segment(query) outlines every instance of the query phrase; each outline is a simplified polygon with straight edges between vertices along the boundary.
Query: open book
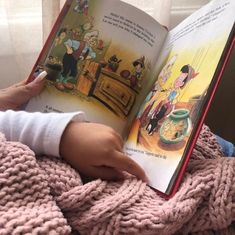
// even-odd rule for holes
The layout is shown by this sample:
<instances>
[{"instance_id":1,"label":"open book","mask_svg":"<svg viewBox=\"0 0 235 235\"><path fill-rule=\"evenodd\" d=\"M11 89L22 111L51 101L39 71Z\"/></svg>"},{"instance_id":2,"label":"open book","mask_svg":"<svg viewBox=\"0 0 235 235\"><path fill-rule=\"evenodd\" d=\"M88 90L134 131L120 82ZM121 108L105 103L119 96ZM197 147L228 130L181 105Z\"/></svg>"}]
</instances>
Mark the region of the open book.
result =
<instances>
[{"instance_id":1,"label":"open book","mask_svg":"<svg viewBox=\"0 0 235 235\"><path fill-rule=\"evenodd\" d=\"M27 111L58 112L66 112L82 110L86 113L87 121L103 123L112 127L120 133L125 140L125 152L142 166L150 180L150 186L167 196L171 196L176 192L213 96L234 41L235 0L215 0L193 14L176 27L170 31L163 27L151 17L133 6L117 0L67 0L41 53L29 77L29 81L33 80L42 70L47 70L47 86L41 95L31 100L26 107Z\"/></svg>"}]
</instances>

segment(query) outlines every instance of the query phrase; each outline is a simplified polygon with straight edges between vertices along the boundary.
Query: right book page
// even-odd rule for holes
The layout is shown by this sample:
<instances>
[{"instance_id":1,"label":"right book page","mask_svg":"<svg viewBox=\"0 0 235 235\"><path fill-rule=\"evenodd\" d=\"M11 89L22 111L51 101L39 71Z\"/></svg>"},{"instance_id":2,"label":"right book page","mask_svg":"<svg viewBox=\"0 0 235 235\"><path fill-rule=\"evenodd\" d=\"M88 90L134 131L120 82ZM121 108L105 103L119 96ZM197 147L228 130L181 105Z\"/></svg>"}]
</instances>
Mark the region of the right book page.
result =
<instances>
[{"instance_id":1,"label":"right book page","mask_svg":"<svg viewBox=\"0 0 235 235\"><path fill-rule=\"evenodd\" d=\"M235 2L232 0L214 0L204 7L190 16L174 29L170 31L166 40L160 57L156 66L156 82L148 96L146 98L133 124L125 146L125 150L129 156L139 163L144 169L150 180L150 186L167 195L171 193L184 162L188 160L189 150L193 141L195 144L194 137L199 121L204 112L205 105L218 82L218 76L215 75L219 68L218 65L223 62L222 55L226 54L225 49L233 34L233 29L235 17Z\"/></svg>"}]
</instances>

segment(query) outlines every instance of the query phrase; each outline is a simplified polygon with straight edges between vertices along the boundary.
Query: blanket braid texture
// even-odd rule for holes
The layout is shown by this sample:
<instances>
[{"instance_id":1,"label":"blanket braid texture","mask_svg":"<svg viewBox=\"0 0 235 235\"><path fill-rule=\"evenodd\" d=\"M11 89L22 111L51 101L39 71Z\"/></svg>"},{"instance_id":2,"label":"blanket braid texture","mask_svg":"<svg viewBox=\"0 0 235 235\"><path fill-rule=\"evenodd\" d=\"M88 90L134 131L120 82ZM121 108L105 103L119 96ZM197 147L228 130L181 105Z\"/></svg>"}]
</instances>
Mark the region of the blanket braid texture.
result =
<instances>
[{"instance_id":1,"label":"blanket braid texture","mask_svg":"<svg viewBox=\"0 0 235 235\"><path fill-rule=\"evenodd\" d=\"M222 157L219 145L208 127L204 126L197 142L179 191L169 200L165 200L159 196L144 183L129 175L122 182L107 182L99 179L83 184L80 175L68 165L60 159L45 156L36 158L31 150L22 144L8 141L0 134L0 235L31 234L87 234L112 235L127 234L182 235L186 234L197 235L235 235L235 190L235 158Z\"/></svg>"}]
</instances>

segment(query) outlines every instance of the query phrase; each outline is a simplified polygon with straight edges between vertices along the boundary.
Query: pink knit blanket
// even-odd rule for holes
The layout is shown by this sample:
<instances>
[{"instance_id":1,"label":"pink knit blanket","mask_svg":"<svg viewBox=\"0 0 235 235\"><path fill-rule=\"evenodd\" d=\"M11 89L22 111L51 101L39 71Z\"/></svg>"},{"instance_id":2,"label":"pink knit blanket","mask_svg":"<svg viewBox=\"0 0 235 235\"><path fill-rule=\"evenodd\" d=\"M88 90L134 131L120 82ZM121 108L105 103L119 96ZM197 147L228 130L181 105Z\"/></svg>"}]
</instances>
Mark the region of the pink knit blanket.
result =
<instances>
[{"instance_id":1,"label":"pink knit blanket","mask_svg":"<svg viewBox=\"0 0 235 235\"><path fill-rule=\"evenodd\" d=\"M160 197L144 183L131 176L127 176L123 182L106 182L99 179L83 184L79 174L60 159L49 157L35 158L34 153L27 147L19 143L6 141L2 133L0 136L0 234L61 234L118 234L154 234L158 235L181 234L201 234L206 235L219 234L223 235L235 234L234 224L235 216L235 158L229 158L221 157L220 149L213 135L207 127L203 128L189 164L181 187L174 197L167 201Z\"/></svg>"}]
</instances>

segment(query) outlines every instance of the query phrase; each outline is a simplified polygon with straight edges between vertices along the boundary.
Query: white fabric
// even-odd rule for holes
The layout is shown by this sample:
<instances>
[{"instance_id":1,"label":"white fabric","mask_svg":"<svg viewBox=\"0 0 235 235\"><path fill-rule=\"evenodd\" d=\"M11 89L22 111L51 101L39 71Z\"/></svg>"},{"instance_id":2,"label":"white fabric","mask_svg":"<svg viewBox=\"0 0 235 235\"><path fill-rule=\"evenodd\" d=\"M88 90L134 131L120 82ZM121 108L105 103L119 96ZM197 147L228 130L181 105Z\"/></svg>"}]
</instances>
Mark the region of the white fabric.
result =
<instances>
[{"instance_id":1,"label":"white fabric","mask_svg":"<svg viewBox=\"0 0 235 235\"><path fill-rule=\"evenodd\" d=\"M55 156L59 156L59 150L60 140L64 131L66 127L70 121L84 121L84 116L83 112L69 113L30 113L23 111L16 112L11 110L4 112L0 112L0 132L3 132L9 141L18 141L26 145L32 149L37 155L43 154Z\"/></svg>"},{"instance_id":2,"label":"white fabric","mask_svg":"<svg viewBox=\"0 0 235 235\"><path fill-rule=\"evenodd\" d=\"M4 88L9 86L15 83L27 78L36 60L41 49L43 44L42 37L42 6L41 1L37 0L0 0L0 33L1 31L0 42L1 47L0 54L0 67L1 77L0 88Z\"/></svg>"}]
</instances>

